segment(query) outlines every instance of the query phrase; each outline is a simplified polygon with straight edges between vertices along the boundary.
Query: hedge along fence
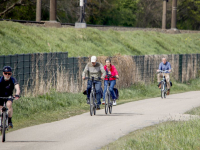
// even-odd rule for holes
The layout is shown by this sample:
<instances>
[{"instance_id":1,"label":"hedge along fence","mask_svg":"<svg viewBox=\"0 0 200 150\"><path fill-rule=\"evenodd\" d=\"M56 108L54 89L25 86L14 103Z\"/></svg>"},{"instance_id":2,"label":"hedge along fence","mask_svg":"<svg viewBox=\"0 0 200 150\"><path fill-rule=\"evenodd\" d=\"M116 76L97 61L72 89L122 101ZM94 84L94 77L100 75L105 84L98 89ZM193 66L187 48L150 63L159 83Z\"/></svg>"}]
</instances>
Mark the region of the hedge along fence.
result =
<instances>
[{"instance_id":1,"label":"hedge along fence","mask_svg":"<svg viewBox=\"0 0 200 150\"><path fill-rule=\"evenodd\" d=\"M62 53L48 53L26 54L16 55L0 56L0 71L2 71L4 65L10 65L13 69L13 76L16 77L21 87L22 95L35 95L47 93L53 89L59 92L80 92L86 89L87 83L86 81L82 81L81 75L85 65L89 62L90 58L86 57L68 57L68 52ZM200 54L195 54L175 55L156 55L134 56L122 56L120 55L111 57L112 64L115 65L119 73L120 78L117 82L117 88L124 88L129 87L133 84L140 82L147 83L152 83L156 82L156 71L162 58L166 57L171 64L173 71L171 77L180 82L186 82L192 79L196 78L200 76ZM96 59L104 65L105 65L105 59L109 57L106 56L101 56Z\"/></svg>"}]
</instances>

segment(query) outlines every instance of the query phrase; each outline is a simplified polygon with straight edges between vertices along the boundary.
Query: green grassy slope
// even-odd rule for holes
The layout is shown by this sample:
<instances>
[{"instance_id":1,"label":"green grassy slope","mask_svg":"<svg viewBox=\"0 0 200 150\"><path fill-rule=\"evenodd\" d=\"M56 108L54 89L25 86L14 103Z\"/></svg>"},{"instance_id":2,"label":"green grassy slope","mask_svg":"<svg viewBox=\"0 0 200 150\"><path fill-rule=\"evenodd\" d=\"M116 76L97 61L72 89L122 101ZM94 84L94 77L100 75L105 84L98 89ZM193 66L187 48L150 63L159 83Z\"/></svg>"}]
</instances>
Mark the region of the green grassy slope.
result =
<instances>
[{"instance_id":1,"label":"green grassy slope","mask_svg":"<svg viewBox=\"0 0 200 150\"><path fill-rule=\"evenodd\" d=\"M0 23L0 55L18 54L25 53L48 52L56 52L65 51L69 52L69 56L78 56L101 55L111 56L116 54L129 55L166 54L193 53L199 53L200 43L200 33L192 34L177 34L177 35L158 33L160 32L130 31L125 32L109 30L107 31L101 31L97 29L89 28L85 29L65 28L50 28L27 26L17 23L2 21Z\"/></svg>"}]
</instances>

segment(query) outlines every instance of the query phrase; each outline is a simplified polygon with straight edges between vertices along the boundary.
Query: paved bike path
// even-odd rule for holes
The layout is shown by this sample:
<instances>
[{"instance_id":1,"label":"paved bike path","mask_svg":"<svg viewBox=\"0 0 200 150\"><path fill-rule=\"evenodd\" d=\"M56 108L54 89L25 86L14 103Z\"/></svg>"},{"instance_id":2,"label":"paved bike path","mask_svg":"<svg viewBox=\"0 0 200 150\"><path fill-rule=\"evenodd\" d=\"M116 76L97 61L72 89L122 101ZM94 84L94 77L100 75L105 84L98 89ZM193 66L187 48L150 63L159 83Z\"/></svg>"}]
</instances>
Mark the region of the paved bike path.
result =
<instances>
[{"instance_id":1,"label":"paved bike path","mask_svg":"<svg viewBox=\"0 0 200 150\"><path fill-rule=\"evenodd\" d=\"M83 114L59 121L48 123L26 128L11 132L6 135L6 143L0 143L0 149L3 150L94 150L98 149L107 144L114 141L123 136L135 130L140 129L144 127L153 125L171 119L188 119L188 115L183 115L183 113L195 107L200 106L200 91L196 91L194 92L190 92L178 94L171 95L166 98L168 99L155 98L147 99L128 103L116 106L113 109L113 114L109 115L105 115L104 109L97 111L97 115L90 117L89 112Z\"/></svg>"}]
</instances>

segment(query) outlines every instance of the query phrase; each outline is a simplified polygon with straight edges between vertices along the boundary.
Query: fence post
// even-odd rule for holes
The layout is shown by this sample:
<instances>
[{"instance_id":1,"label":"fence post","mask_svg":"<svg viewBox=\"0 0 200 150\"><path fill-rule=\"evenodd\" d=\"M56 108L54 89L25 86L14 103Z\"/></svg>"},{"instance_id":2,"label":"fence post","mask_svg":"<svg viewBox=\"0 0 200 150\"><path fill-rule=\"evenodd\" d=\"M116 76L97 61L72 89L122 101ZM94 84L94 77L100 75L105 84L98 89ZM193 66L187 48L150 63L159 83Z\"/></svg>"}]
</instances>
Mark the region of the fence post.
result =
<instances>
[{"instance_id":1,"label":"fence post","mask_svg":"<svg viewBox=\"0 0 200 150\"><path fill-rule=\"evenodd\" d=\"M37 0L36 5L36 22L40 22L41 20L41 3L42 5L41 0Z\"/></svg>"},{"instance_id":2,"label":"fence post","mask_svg":"<svg viewBox=\"0 0 200 150\"><path fill-rule=\"evenodd\" d=\"M21 87L21 93L23 93L24 87L24 83L23 85L24 81L24 67L23 69L24 65L24 55L23 54L19 54L18 57L17 61L18 59L18 68L17 66L18 72L18 80L19 84Z\"/></svg>"},{"instance_id":3,"label":"fence post","mask_svg":"<svg viewBox=\"0 0 200 150\"><path fill-rule=\"evenodd\" d=\"M27 90L31 87L29 81L28 81L30 78L30 54L24 54L23 70L23 72L24 79L22 80L24 80L23 83L24 87L28 88L27 89Z\"/></svg>"},{"instance_id":4,"label":"fence post","mask_svg":"<svg viewBox=\"0 0 200 150\"><path fill-rule=\"evenodd\" d=\"M167 6L167 0L163 0L163 10L162 23L162 29L165 30L166 28L166 20Z\"/></svg>"},{"instance_id":5,"label":"fence post","mask_svg":"<svg viewBox=\"0 0 200 150\"><path fill-rule=\"evenodd\" d=\"M182 59L183 55L181 53L179 56L179 81L182 82Z\"/></svg>"}]
</instances>

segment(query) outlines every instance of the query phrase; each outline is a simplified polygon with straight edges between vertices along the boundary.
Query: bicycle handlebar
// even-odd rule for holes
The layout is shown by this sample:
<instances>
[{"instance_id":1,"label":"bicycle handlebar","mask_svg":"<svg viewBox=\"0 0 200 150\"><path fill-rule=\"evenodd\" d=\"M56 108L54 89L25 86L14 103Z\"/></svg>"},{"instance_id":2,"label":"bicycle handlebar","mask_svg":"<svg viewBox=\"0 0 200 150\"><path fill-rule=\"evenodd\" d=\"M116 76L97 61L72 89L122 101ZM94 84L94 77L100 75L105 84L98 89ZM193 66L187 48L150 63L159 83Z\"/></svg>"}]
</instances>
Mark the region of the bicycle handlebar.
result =
<instances>
[{"instance_id":1,"label":"bicycle handlebar","mask_svg":"<svg viewBox=\"0 0 200 150\"><path fill-rule=\"evenodd\" d=\"M95 80L93 81L97 80L95 81L101 81L101 80L100 76L99 78L93 78L95 77L89 78L90 77L85 77L84 81L85 80L88 80L86 79L91 80Z\"/></svg>"},{"instance_id":2,"label":"bicycle handlebar","mask_svg":"<svg viewBox=\"0 0 200 150\"><path fill-rule=\"evenodd\" d=\"M164 70L158 70L157 73L165 73L169 72L170 74L170 71L168 70L162 71Z\"/></svg>"},{"instance_id":3,"label":"bicycle handlebar","mask_svg":"<svg viewBox=\"0 0 200 150\"><path fill-rule=\"evenodd\" d=\"M0 99L10 99L14 100L16 98L12 96L13 97L0 97Z\"/></svg>"},{"instance_id":4,"label":"bicycle handlebar","mask_svg":"<svg viewBox=\"0 0 200 150\"><path fill-rule=\"evenodd\" d=\"M119 79L115 76L107 75L107 77L104 77L108 79L111 78Z\"/></svg>"}]
</instances>

